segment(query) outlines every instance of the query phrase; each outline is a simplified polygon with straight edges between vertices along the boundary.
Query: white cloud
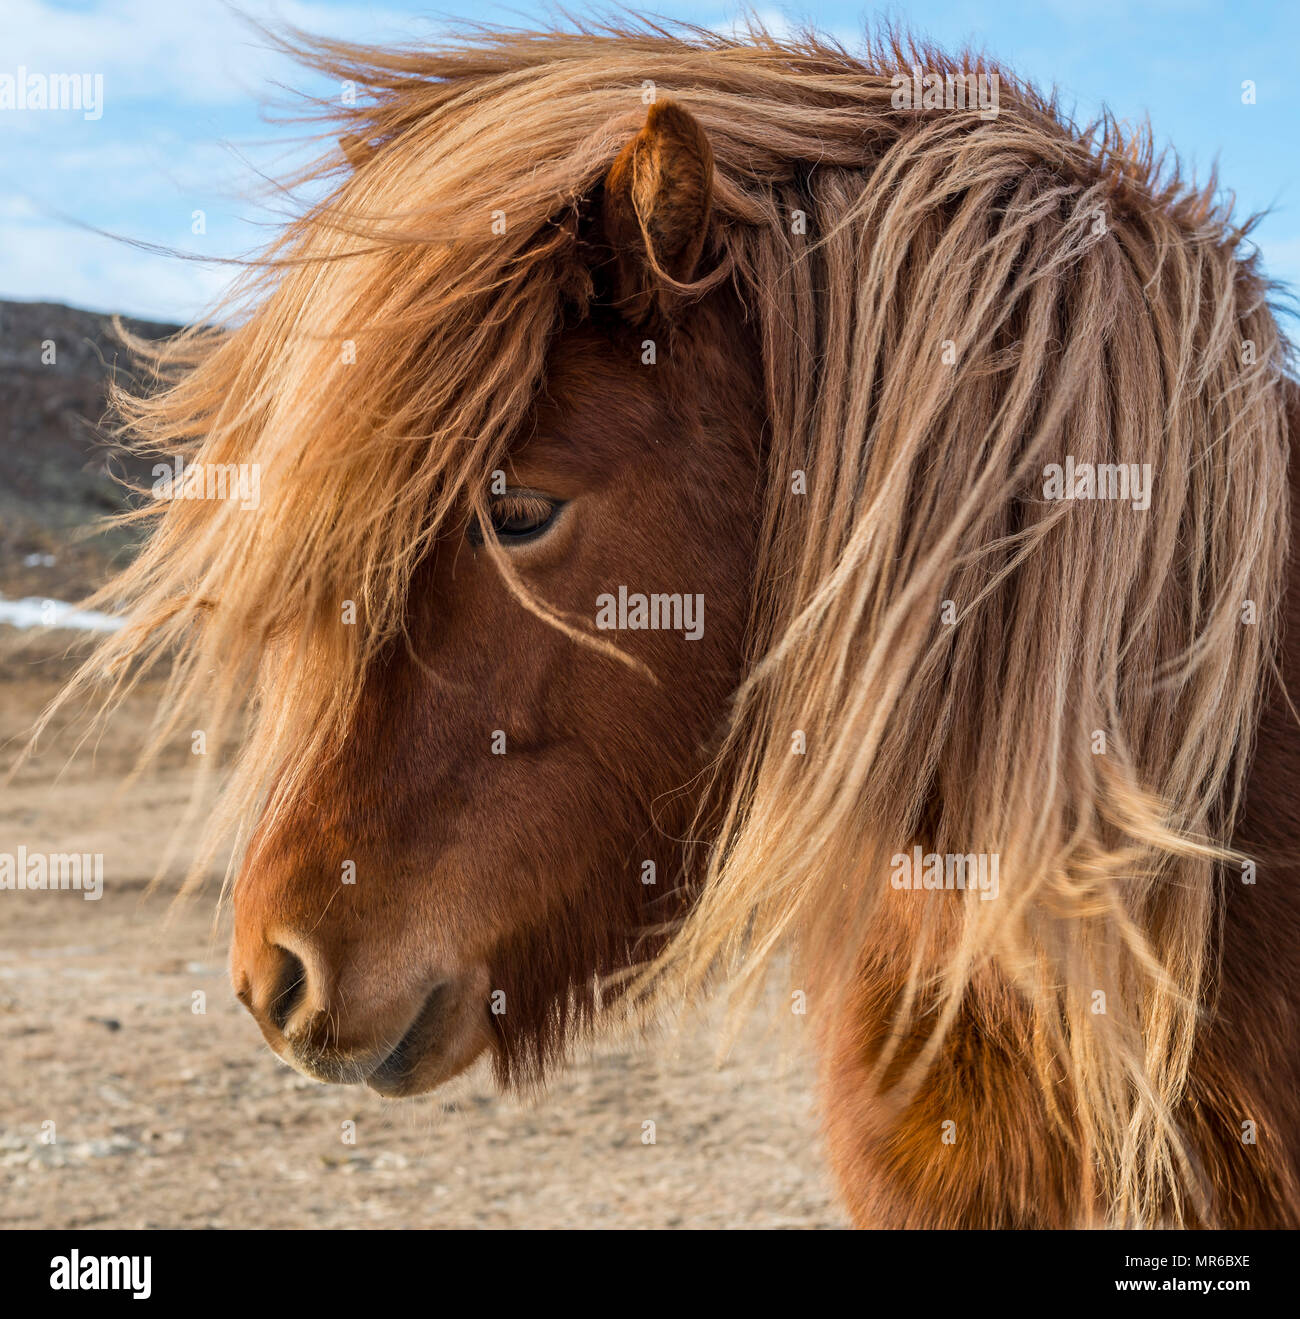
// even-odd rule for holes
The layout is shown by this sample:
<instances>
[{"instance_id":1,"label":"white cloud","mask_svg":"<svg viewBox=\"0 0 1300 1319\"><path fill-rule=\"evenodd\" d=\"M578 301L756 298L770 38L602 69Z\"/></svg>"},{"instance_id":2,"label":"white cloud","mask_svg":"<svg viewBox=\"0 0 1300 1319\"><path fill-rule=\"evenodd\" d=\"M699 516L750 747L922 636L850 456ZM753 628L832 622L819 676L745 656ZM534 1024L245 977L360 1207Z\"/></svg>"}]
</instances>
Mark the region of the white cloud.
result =
<instances>
[{"instance_id":1,"label":"white cloud","mask_svg":"<svg viewBox=\"0 0 1300 1319\"><path fill-rule=\"evenodd\" d=\"M185 321L199 316L205 308L214 305L235 274L235 268L157 255L69 226L47 222L24 222L0 215L0 249L5 255L1 298L62 302L98 311L108 311L154 319Z\"/></svg>"},{"instance_id":2,"label":"white cloud","mask_svg":"<svg viewBox=\"0 0 1300 1319\"><path fill-rule=\"evenodd\" d=\"M0 46L6 71L22 65L32 71L103 73L106 114L115 103L171 97L180 105L237 104L260 96L269 84L284 78L290 67L239 14L223 3L168 0L115 0L86 9L70 9L42 0L6 0L0 19ZM382 41L413 33L411 16L363 5L335 6L303 0L265 0L243 6L252 17L271 27L285 24L346 39Z\"/></svg>"},{"instance_id":3,"label":"white cloud","mask_svg":"<svg viewBox=\"0 0 1300 1319\"><path fill-rule=\"evenodd\" d=\"M236 270L152 254L77 227L59 217L159 246L220 256L238 256L263 245L268 235L252 226L269 218L265 205L267 179L279 178L319 150L291 141L307 130L263 125L257 118L259 104L302 82L305 76L229 6L216 0L110 0L74 9L48 0L0 0L0 72L103 73L105 114L101 120L86 123L77 114L3 112L5 142L0 161L0 297L65 301L81 306L169 319L195 318L214 302ZM428 33L431 25L379 6L323 4L308 0L242 1L242 8L258 21L380 44ZM191 235L191 214L201 208L207 217L207 236Z\"/></svg>"}]
</instances>

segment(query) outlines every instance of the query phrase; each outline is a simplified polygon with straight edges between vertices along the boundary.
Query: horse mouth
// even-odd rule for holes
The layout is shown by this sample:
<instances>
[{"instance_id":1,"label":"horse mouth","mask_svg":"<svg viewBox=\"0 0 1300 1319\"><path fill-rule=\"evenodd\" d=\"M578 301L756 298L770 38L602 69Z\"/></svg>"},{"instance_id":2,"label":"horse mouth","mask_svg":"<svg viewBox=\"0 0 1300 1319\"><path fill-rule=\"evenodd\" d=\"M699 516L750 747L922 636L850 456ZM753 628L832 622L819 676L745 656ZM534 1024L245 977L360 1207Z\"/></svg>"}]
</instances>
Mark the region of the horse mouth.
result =
<instances>
[{"instance_id":1,"label":"horse mouth","mask_svg":"<svg viewBox=\"0 0 1300 1319\"><path fill-rule=\"evenodd\" d=\"M488 1045L488 1034L481 1001L464 982L444 981L433 988L405 1034L393 1049L365 1076L364 1083L379 1094L392 1098L413 1096L432 1090L468 1067Z\"/></svg>"},{"instance_id":2,"label":"horse mouth","mask_svg":"<svg viewBox=\"0 0 1300 1319\"><path fill-rule=\"evenodd\" d=\"M271 997L271 1007L254 1003L247 982L235 981L236 996L250 1008L268 1044L280 1059L303 1075L324 1084L366 1085L385 1097L407 1097L431 1091L470 1066L492 1044L493 1034L488 1013L488 970L481 964L453 978L442 978L409 1003L400 1037L395 1044L391 1021L387 1035L365 1030L365 1021L343 1022L328 1003L300 1004L309 978L299 958L288 959L281 988Z\"/></svg>"}]
</instances>

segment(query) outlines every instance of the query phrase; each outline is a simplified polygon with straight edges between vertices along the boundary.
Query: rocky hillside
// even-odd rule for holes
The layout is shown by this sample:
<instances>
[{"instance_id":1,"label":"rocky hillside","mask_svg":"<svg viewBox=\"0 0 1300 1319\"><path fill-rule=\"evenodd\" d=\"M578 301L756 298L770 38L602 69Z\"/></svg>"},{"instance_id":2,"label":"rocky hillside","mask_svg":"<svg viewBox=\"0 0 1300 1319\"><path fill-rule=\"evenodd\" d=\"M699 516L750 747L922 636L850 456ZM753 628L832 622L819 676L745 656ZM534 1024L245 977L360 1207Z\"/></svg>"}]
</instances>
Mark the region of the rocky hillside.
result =
<instances>
[{"instance_id":1,"label":"rocky hillside","mask_svg":"<svg viewBox=\"0 0 1300 1319\"><path fill-rule=\"evenodd\" d=\"M102 528L103 519L127 506L121 476L140 484L149 467L124 458L105 433L106 385L113 376L125 382L132 378L132 361L115 332L111 317L54 304L0 302L0 596L43 596L74 601L104 580L112 564L131 552L132 534L123 528ZM126 320L130 332L150 339L173 333L176 326Z\"/></svg>"}]
</instances>

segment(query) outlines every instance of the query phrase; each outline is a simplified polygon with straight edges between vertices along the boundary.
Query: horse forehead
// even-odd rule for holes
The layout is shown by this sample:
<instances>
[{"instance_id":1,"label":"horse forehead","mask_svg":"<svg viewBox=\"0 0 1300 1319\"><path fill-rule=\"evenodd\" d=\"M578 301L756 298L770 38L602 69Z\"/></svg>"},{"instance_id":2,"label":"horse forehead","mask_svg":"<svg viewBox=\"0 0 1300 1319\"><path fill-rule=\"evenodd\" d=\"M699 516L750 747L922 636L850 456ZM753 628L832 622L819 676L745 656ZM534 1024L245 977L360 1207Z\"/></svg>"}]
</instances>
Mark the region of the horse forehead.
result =
<instances>
[{"instance_id":1,"label":"horse forehead","mask_svg":"<svg viewBox=\"0 0 1300 1319\"><path fill-rule=\"evenodd\" d=\"M560 342L552 355L531 419L514 453L521 464L557 460L580 463L615 460L621 452L641 450L649 438L661 434L664 414L664 395L646 367L624 346L596 336L585 336L573 342Z\"/></svg>"},{"instance_id":2,"label":"horse forehead","mask_svg":"<svg viewBox=\"0 0 1300 1319\"><path fill-rule=\"evenodd\" d=\"M642 348L624 336L610 337L590 331L560 336L548 357L545 380L539 400L541 410L556 409L581 415L596 416L609 405L638 406L652 405L662 392L653 371L641 361Z\"/></svg>"}]
</instances>

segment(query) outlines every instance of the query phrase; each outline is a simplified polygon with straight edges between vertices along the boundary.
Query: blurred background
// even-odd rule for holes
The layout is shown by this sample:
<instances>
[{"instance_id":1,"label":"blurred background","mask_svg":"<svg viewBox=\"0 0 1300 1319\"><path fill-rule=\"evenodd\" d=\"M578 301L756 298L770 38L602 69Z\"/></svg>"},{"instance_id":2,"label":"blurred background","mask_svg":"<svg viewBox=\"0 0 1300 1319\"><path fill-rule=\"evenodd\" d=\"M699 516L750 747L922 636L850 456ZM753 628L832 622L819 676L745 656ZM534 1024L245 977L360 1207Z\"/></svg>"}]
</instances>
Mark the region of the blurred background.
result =
<instances>
[{"instance_id":1,"label":"blurred background","mask_svg":"<svg viewBox=\"0 0 1300 1319\"><path fill-rule=\"evenodd\" d=\"M213 919L212 888L195 904L172 906L183 858L166 859L165 845L182 816L195 763L186 742L171 747L136 785L119 790L148 732L162 678L144 683L105 732L69 764L78 731L59 720L36 754L5 782L34 719L108 620L66 612L133 550L128 533L98 525L124 502L111 473L132 475L98 433L108 372L131 369L107 317L118 313L149 337L206 314L233 273L220 259L255 253L300 202L272 184L319 151L302 129L267 116L292 109L294 94L337 95L274 52L255 24L287 24L334 37L385 44L433 39L450 18L542 24L554 11L529 3L302 0L4 0L0 10L0 80L23 71L102 75L102 95L92 113L0 108L0 853L82 851L105 856L105 896L0 892L0 1073L8 1083L0 1115L0 1226L585 1226L835 1226L844 1222L822 1170L809 1064L798 1040L767 1025L790 1014L779 996L718 1066L715 1022L691 1022L671 1041L602 1046L533 1102L499 1098L481 1072L418 1104L391 1105L367 1091L319 1087L276 1063L227 987L224 924ZM1121 121L1150 123L1201 181L1216 167L1241 216L1267 211L1253 235L1271 277L1300 288L1300 5L1202 0L925 0L883 7L829 1L753 10L773 32L811 22L852 48L867 26L890 20L947 48L981 50L1041 86L1055 85L1078 121L1109 108ZM733 3L659 1L656 13L730 32L746 10ZM643 1144L643 1122L656 1122L656 1144ZM1281 304L1293 337L1300 322Z\"/></svg>"}]
</instances>

